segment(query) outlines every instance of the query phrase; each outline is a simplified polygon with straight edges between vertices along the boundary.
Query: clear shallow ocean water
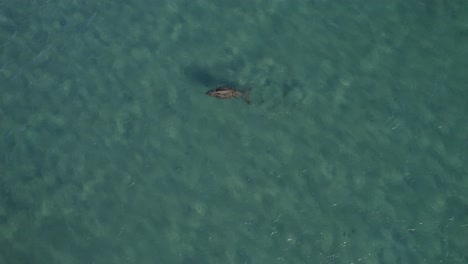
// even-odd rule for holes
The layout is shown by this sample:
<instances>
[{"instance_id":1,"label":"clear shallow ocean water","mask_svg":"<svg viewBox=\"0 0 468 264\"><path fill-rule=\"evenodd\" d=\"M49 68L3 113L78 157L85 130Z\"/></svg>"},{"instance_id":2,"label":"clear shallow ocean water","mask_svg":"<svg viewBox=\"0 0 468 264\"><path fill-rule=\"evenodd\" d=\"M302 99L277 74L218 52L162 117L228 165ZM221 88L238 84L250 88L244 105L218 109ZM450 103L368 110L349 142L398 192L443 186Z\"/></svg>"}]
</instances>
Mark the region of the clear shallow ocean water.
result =
<instances>
[{"instance_id":1,"label":"clear shallow ocean water","mask_svg":"<svg viewBox=\"0 0 468 264\"><path fill-rule=\"evenodd\" d=\"M0 6L0 263L373 263L467 263L468 233L468 37L468 3L464 1L393 1L384 4L365 1L176 1L2 0ZM240 90L251 88L251 106L238 99L218 100L203 94L219 85L230 85Z\"/></svg>"}]
</instances>

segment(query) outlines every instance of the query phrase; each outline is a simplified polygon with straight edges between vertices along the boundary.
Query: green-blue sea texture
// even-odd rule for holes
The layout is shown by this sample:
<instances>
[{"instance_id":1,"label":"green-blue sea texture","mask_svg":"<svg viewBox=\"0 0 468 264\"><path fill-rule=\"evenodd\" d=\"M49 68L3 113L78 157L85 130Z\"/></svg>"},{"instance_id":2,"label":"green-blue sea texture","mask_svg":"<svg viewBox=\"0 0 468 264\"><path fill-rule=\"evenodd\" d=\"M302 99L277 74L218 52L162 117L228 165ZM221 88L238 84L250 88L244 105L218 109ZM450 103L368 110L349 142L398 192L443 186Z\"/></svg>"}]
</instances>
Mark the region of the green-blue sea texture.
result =
<instances>
[{"instance_id":1,"label":"green-blue sea texture","mask_svg":"<svg viewBox=\"0 0 468 264\"><path fill-rule=\"evenodd\" d=\"M468 1L402 0L389 1L275 0L173 0L169 1L121 0L0 0L0 264L119 264L174 263L199 264L306 263L367 264L468 263ZM224 84L242 92L250 88L250 106L240 98L220 100L204 93Z\"/></svg>"}]
</instances>

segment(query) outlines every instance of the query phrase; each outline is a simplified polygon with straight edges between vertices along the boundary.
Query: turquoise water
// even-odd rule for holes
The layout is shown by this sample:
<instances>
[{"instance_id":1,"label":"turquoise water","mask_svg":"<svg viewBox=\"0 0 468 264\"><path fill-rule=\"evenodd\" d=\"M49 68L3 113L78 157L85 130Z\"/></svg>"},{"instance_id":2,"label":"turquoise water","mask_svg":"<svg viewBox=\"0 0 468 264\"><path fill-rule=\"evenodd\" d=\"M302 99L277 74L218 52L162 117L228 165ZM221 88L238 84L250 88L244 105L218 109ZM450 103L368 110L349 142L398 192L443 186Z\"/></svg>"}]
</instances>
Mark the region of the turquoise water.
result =
<instances>
[{"instance_id":1,"label":"turquoise water","mask_svg":"<svg viewBox=\"0 0 468 264\"><path fill-rule=\"evenodd\" d=\"M453 1L271 1L176 1L2 0L0 10L0 263L377 263L468 263L468 232L468 58L468 1ZM219 85L230 85L240 90L252 87L250 106L239 99L219 100L203 94Z\"/></svg>"}]
</instances>

